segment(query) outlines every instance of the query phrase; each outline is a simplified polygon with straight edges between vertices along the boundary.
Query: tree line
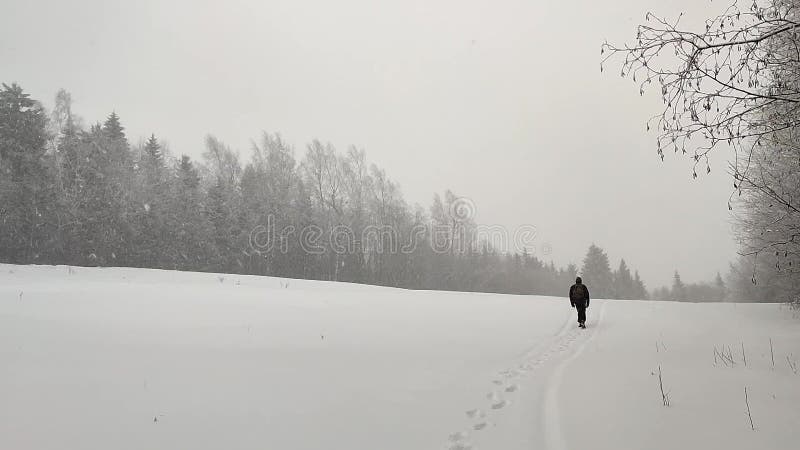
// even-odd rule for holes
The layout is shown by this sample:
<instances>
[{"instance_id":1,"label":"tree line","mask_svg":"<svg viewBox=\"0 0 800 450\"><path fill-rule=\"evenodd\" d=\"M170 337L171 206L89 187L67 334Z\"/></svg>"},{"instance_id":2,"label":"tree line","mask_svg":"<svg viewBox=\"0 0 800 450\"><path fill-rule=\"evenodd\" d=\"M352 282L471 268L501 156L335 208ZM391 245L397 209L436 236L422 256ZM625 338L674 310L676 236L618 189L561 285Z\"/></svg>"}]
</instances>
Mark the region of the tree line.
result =
<instances>
[{"instance_id":1,"label":"tree line","mask_svg":"<svg viewBox=\"0 0 800 450\"><path fill-rule=\"evenodd\" d=\"M235 151L213 136L207 136L201 162L184 155L175 157L155 134L139 144L130 144L120 117L114 111L102 122L87 126L72 110L72 96L62 89L56 96L54 108L49 113L17 84L1 85L0 100L0 261L18 264L58 264L88 266L123 266L263 275L352 282L411 288L563 296L579 271L573 263L563 269L530 254L526 248L505 250L483 236L467 201L450 191L435 195L429 208L407 204L398 185L382 169L367 161L365 151L352 146L342 153L331 144L316 140L307 145L301 159L296 159L295 149L278 134L263 133L245 162ZM645 298L648 294L637 272L632 275L624 260L613 272L604 251L592 245L581 270L596 297Z\"/></svg>"},{"instance_id":2,"label":"tree line","mask_svg":"<svg viewBox=\"0 0 800 450\"><path fill-rule=\"evenodd\" d=\"M718 273L712 282L684 283L678 271L674 271L673 280L671 287L663 286L654 290L651 297L655 300L666 301L685 301L708 302L718 302L731 300L730 296L730 292L720 273Z\"/></svg>"}]
</instances>

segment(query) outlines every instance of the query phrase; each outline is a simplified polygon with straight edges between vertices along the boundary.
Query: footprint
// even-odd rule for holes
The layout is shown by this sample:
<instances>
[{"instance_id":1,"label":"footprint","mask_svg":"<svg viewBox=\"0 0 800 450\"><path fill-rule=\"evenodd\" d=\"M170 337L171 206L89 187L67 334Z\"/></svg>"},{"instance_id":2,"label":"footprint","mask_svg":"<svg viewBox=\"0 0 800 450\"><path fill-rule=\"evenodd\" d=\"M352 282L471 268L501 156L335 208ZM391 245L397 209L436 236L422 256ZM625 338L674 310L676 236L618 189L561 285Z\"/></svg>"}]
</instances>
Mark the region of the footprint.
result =
<instances>
[{"instance_id":1,"label":"footprint","mask_svg":"<svg viewBox=\"0 0 800 450\"><path fill-rule=\"evenodd\" d=\"M466 441L467 437L467 433L463 432L458 432L450 435L448 440L452 443L448 448L448 450L470 450L473 448L472 444Z\"/></svg>"},{"instance_id":2,"label":"footprint","mask_svg":"<svg viewBox=\"0 0 800 450\"><path fill-rule=\"evenodd\" d=\"M503 382L500 380L493 380L492 383L496 385L501 385Z\"/></svg>"},{"instance_id":3,"label":"footprint","mask_svg":"<svg viewBox=\"0 0 800 450\"><path fill-rule=\"evenodd\" d=\"M484 429L487 425L487 423L485 422L479 422L481 423L477 423L472 427L476 430L480 430Z\"/></svg>"},{"instance_id":4,"label":"footprint","mask_svg":"<svg viewBox=\"0 0 800 450\"><path fill-rule=\"evenodd\" d=\"M518 390L518 385L514 384L510 385L505 388L505 392L512 393L510 392L514 392Z\"/></svg>"},{"instance_id":5,"label":"footprint","mask_svg":"<svg viewBox=\"0 0 800 450\"><path fill-rule=\"evenodd\" d=\"M497 392L492 392L486 395L489 400L492 409L500 409L506 406L509 403Z\"/></svg>"},{"instance_id":6,"label":"footprint","mask_svg":"<svg viewBox=\"0 0 800 450\"><path fill-rule=\"evenodd\" d=\"M504 408L508 403L506 400L502 399L496 399L491 405L492 409L496 409L495 410Z\"/></svg>"},{"instance_id":7,"label":"footprint","mask_svg":"<svg viewBox=\"0 0 800 450\"><path fill-rule=\"evenodd\" d=\"M450 434L448 438L450 442L460 442L466 439L467 437L467 433L463 432L455 432L457 433Z\"/></svg>"},{"instance_id":8,"label":"footprint","mask_svg":"<svg viewBox=\"0 0 800 450\"><path fill-rule=\"evenodd\" d=\"M479 409L473 409L465 412L468 418L474 419L475 418L483 418L485 417L485 413Z\"/></svg>"}]
</instances>

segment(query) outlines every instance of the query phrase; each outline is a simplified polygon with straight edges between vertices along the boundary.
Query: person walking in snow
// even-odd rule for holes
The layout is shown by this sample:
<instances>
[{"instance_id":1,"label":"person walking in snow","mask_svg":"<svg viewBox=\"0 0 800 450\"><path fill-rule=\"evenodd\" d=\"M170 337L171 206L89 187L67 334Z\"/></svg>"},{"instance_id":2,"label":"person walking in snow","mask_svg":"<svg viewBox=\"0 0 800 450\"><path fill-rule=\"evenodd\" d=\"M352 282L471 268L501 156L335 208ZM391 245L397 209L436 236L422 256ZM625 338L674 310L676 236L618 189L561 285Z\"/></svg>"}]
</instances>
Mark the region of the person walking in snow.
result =
<instances>
[{"instance_id":1,"label":"person walking in snow","mask_svg":"<svg viewBox=\"0 0 800 450\"><path fill-rule=\"evenodd\" d=\"M586 328L585 324L586 318L586 310L589 306L590 298L588 289L582 282L581 277L577 277L575 284L570 287L569 296L572 307L577 309L579 328Z\"/></svg>"}]
</instances>

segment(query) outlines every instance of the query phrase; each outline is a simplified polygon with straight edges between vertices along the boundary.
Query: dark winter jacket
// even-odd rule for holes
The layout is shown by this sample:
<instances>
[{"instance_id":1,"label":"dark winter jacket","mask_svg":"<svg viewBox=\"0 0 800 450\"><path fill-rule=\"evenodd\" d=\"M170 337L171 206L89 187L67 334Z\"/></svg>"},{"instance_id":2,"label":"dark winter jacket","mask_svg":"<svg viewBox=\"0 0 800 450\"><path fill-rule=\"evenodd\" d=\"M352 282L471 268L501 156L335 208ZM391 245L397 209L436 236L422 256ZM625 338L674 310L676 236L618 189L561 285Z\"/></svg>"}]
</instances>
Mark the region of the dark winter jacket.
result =
<instances>
[{"instance_id":1,"label":"dark winter jacket","mask_svg":"<svg viewBox=\"0 0 800 450\"><path fill-rule=\"evenodd\" d=\"M570 301L573 308L577 305L580 306L589 307L590 297L588 288L583 284L577 284L577 283L571 286L569 293ZM582 287L583 294L582 297L578 286Z\"/></svg>"}]
</instances>

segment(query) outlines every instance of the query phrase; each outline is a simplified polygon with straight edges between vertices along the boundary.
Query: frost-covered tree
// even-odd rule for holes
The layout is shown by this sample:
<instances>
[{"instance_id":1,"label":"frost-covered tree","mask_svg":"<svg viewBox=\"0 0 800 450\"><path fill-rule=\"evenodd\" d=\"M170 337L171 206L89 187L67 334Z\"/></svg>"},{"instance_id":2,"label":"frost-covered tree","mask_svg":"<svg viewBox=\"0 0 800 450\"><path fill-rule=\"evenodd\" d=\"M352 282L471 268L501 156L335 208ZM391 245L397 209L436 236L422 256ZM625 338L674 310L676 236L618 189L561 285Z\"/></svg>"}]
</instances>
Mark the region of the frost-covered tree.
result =
<instances>
[{"instance_id":1,"label":"frost-covered tree","mask_svg":"<svg viewBox=\"0 0 800 450\"><path fill-rule=\"evenodd\" d=\"M155 167L159 168L163 167L163 162L162 147L157 139L153 133L146 143L144 147L143 160Z\"/></svg>"},{"instance_id":2,"label":"frost-covered tree","mask_svg":"<svg viewBox=\"0 0 800 450\"><path fill-rule=\"evenodd\" d=\"M83 132L78 142L79 148L77 152L84 161L78 165L77 184L80 202L76 214L78 233L81 237L80 260L82 264L97 265L122 265L135 264L135 251L133 247L135 232L135 216L139 207L132 203L132 196L134 180L132 160L127 142L124 138L115 139L100 127L95 126L88 132Z\"/></svg>"},{"instance_id":3,"label":"frost-covered tree","mask_svg":"<svg viewBox=\"0 0 800 450\"><path fill-rule=\"evenodd\" d=\"M133 210L137 228L133 246L137 265L166 268L173 267L178 254L174 246L174 230L172 216L175 212L170 198L171 190L172 174L168 172L164 162L164 156L162 146L153 133L144 145L138 152L140 156L135 172L136 182L134 188L134 205Z\"/></svg>"},{"instance_id":4,"label":"frost-covered tree","mask_svg":"<svg viewBox=\"0 0 800 450\"><path fill-rule=\"evenodd\" d=\"M771 280L782 278L781 285L791 286L800 282L800 241L797 230L800 225L800 148L797 144L800 131L800 37L800 0L755 0L742 6L735 2L697 29L683 28L679 17L672 20L646 13L646 22L638 26L635 41L622 45L603 43L601 52L605 66L613 58L621 58L621 76L632 78L642 94L653 88L663 100L664 108L648 121L647 128L654 128L658 134L657 149L661 159L669 152L688 155L694 162L694 175L712 170L711 155L720 151L731 151L720 160L730 160L734 191L728 206L736 211L741 252L754 267L741 279L757 283L762 274ZM788 289L781 294L786 301L797 297L797 292ZM776 273L765 272L756 265L772 267Z\"/></svg>"},{"instance_id":5,"label":"frost-covered tree","mask_svg":"<svg viewBox=\"0 0 800 450\"><path fill-rule=\"evenodd\" d=\"M52 161L46 156L47 132L47 117L40 103L33 100L18 84L2 84L0 94L0 253L8 263L30 263L38 260L43 254L54 250L54 229L56 225L54 187L49 171Z\"/></svg>"},{"instance_id":6,"label":"frost-covered tree","mask_svg":"<svg viewBox=\"0 0 800 450\"><path fill-rule=\"evenodd\" d=\"M207 197L204 207L204 211L212 226L212 241L218 257L213 266L219 271L232 270L241 271L245 269L245 251L249 246L249 232L246 228L242 207L241 184L242 171L238 154L213 136L208 136L206 140L206 150L203 155L208 167L208 184Z\"/></svg>"},{"instance_id":7,"label":"frost-covered tree","mask_svg":"<svg viewBox=\"0 0 800 450\"><path fill-rule=\"evenodd\" d=\"M796 129L800 122L795 106L800 100L800 55L795 51L800 39L797 30L800 13L800 0L753 1L747 8L740 8L737 2L729 6L720 14L706 20L703 29L686 29L681 27L680 17L672 20L649 13L645 15L646 22L637 27L635 41L621 46L606 42L602 46L603 64L615 57L622 58L620 76L632 78L642 93L655 88L663 99L664 109L647 123L659 132L658 148L661 158L668 151L689 155L698 165L702 164L710 172L709 155L717 148L731 147L739 159L747 159L757 146L778 137L785 130ZM737 183L757 174L741 160L733 172ZM783 199L787 204L794 204L795 200Z\"/></svg>"},{"instance_id":8,"label":"frost-covered tree","mask_svg":"<svg viewBox=\"0 0 800 450\"><path fill-rule=\"evenodd\" d=\"M212 224L204 213L203 206L206 199L200 184L200 177L194 163L189 156L182 155L176 169L176 176L171 187L172 191L169 197L169 207L170 213L168 225L170 231L168 244L173 250L173 259L169 261L170 268L186 268L192 270L207 270L213 266L218 257L214 245Z\"/></svg>"}]
</instances>

